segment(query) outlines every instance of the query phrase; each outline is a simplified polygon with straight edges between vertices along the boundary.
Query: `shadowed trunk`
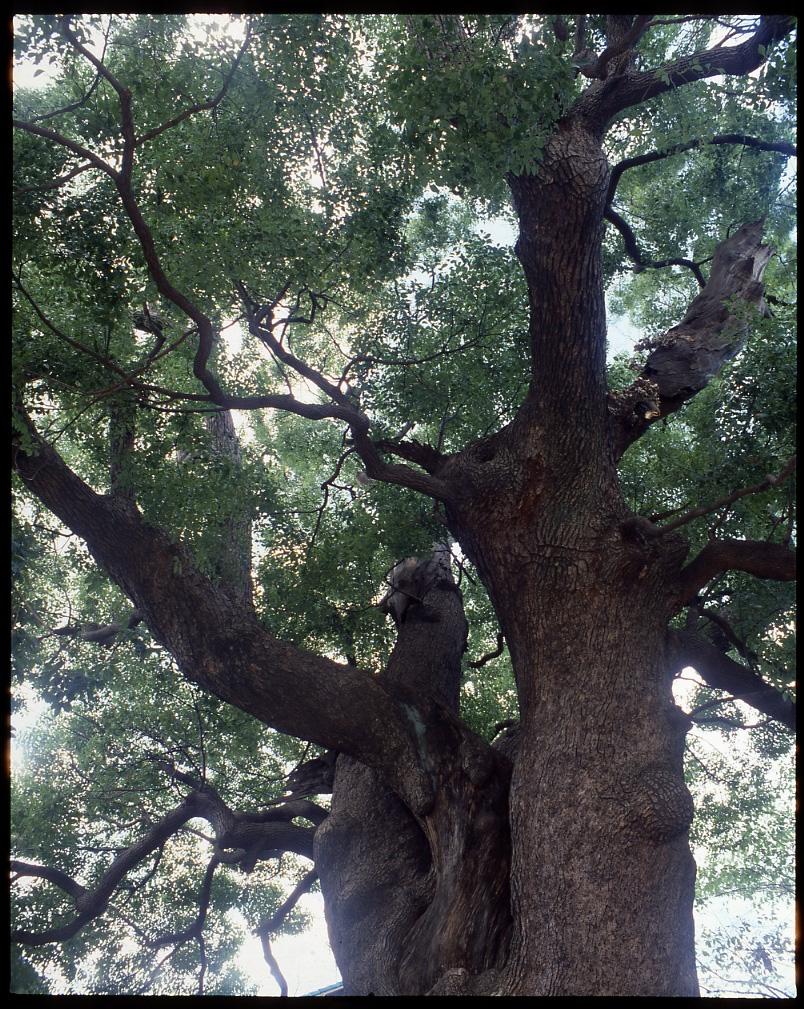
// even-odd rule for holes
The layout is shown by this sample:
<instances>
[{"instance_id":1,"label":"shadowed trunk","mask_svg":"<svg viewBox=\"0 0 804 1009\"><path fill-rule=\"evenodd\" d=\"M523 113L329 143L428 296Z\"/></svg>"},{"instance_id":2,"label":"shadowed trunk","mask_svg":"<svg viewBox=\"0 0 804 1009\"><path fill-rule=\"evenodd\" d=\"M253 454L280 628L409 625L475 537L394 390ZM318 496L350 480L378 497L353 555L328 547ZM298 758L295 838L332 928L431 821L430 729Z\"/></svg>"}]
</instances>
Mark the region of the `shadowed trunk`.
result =
<instances>
[{"instance_id":1,"label":"shadowed trunk","mask_svg":"<svg viewBox=\"0 0 804 1009\"><path fill-rule=\"evenodd\" d=\"M507 798L510 762L467 731L456 719L461 658L466 644L466 624L459 592L454 584L443 551L433 556L441 571L419 604L408 609L382 681L398 696L428 706L429 740L424 749L432 753L429 769L435 780L436 803L426 816L414 818L376 772L343 755L338 760L330 815L316 833L315 856L325 901L332 946L348 993L364 995L422 994L432 987L449 969L482 970L495 965L506 949L509 931Z\"/></svg>"},{"instance_id":2,"label":"shadowed trunk","mask_svg":"<svg viewBox=\"0 0 804 1009\"><path fill-rule=\"evenodd\" d=\"M474 898L490 913L501 887L506 911L483 919L485 943L465 942L463 958L437 960L446 936L478 929L478 904L438 899L438 887L451 892L449 859L459 857L476 873L474 857L480 823L467 817L473 801L448 779L436 794L449 794L449 854L440 849L428 817L417 827L373 773L343 758L338 765L332 815L318 833L316 851L334 944L347 991L360 994L422 993L456 994L623 995L697 995L692 914L695 868L687 840L693 805L683 779L682 756L687 720L673 704L665 635L686 546L680 538L656 539L630 517L619 492L615 462L615 429L606 406L605 319L599 245L609 170L592 129L580 121L556 132L537 175L510 181L521 226L517 249L530 289L534 373L529 395L512 425L448 460L438 472L454 490L446 509L451 530L477 568L495 606L513 660L522 718L508 802L513 855L506 879L508 837L502 831L492 840L499 854ZM389 670L397 690L416 677L414 637L431 642L444 632L443 623L421 623L413 610L411 625L403 625ZM434 691L458 656L443 653L428 671ZM430 941L424 949L416 941L425 932Z\"/></svg>"}]
</instances>

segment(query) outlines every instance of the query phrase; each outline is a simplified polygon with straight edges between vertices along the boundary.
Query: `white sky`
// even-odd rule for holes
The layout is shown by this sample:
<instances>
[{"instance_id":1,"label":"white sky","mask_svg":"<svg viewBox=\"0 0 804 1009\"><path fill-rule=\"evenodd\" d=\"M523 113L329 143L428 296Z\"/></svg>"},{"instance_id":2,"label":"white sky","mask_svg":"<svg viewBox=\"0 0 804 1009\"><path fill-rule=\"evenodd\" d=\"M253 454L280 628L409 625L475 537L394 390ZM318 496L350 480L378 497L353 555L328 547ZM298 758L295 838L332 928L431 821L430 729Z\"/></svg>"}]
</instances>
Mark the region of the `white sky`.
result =
<instances>
[{"instance_id":1,"label":"white sky","mask_svg":"<svg viewBox=\"0 0 804 1009\"><path fill-rule=\"evenodd\" d=\"M339 972L330 948L324 913L323 897L319 892L302 895L297 906L312 916L311 927L301 935L279 937L271 943L271 950L287 982L289 997L300 996L340 980ZM240 966L258 986L257 994L261 996L279 996L279 987L266 965L260 941L255 937L251 937L244 943L239 961Z\"/></svg>"}]
</instances>

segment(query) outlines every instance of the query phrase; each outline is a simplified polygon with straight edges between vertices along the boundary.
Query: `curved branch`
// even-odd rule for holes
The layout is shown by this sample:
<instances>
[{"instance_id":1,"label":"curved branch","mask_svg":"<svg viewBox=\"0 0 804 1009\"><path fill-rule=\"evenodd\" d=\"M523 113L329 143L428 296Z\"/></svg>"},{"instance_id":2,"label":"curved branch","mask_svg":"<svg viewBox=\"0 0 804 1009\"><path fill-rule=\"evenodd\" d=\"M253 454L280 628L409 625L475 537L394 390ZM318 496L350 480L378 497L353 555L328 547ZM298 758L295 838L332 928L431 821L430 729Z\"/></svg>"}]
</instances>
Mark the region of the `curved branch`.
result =
<instances>
[{"instance_id":1,"label":"curved branch","mask_svg":"<svg viewBox=\"0 0 804 1009\"><path fill-rule=\"evenodd\" d=\"M156 949L168 945L179 945L192 939L200 940L208 912L212 883L215 871L220 863L219 856L213 856L208 863L199 893L199 907L196 917L190 926L180 932L172 933L167 933L151 941L149 945Z\"/></svg>"},{"instance_id":2,"label":"curved branch","mask_svg":"<svg viewBox=\"0 0 804 1009\"><path fill-rule=\"evenodd\" d=\"M86 171L96 167L92 162L88 162L81 165L61 176L54 179L49 182L25 187L20 187L13 190L16 196L34 192L43 192L58 188L67 182Z\"/></svg>"},{"instance_id":3,"label":"curved branch","mask_svg":"<svg viewBox=\"0 0 804 1009\"><path fill-rule=\"evenodd\" d=\"M325 808L307 799L290 797L280 804L260 813L248 814L248 819L255 823L266 823L274 821L291 821L297 818L307 819L316 826L320 825L329 814Z\"/></svg>"},{"instance_id":4,"label":"curved branch","mask_svg":"<svg viewBox=\"0 0 804 1009\"><path fill-rule=\"evenodd\" d=\"M230 85L234 75L247 49L251 39L251 23L246 26L245 37L233 63L226 75L220 90L214 97L186 109L157 127L150 130L136 138L136 146L140 145L167 131L198 112L214 110L223 99Z\"/></svg>"},{"instance_id":5,"label":"curved branch","mask_svg":"<svg viewBox=\"0 0 804 1009\"><path fill-rule=\"evenodd\" d=\"M113 167L91 151L76 142L52 129L21 120L13 119L12 123L13 127L51 141L79 156L96 168L104 172L116 181L119 174ZM87 166L81 170L86 170Z\"/></svg>"},{"instance_id":6,"label":"curved branch","mask_svg":"<svg viewBox=\"0 0 804 1009\"><path fill-rule=\"evenodd\" d=\"M490 661L500 656L503 652L505 644L503 632L499 631L497 635L495 650L484 655L480 659L468 662L469 668L480 668Z\"/></svg>"},{"instance_id":7,"label":"curved branch","mask_svg":"<svg viewBox=\"0 0 804 1009\"><path fill-rule=\"evenodd\" d=\"M380 458L378 449L383 443L374 444L365 430L357 430L353 429L353 444L364 463L366 474L369 478L407 487L441 501L449 501L451 496L451 488L448 482L423 472L416 471L405 465L386 463Z\"/></svg>"},{"instance_id":8,"label":"curved branch","mask_svg":"<svg viewBox=\"0 0 804 1009\"><path fill-rule=\"evenodd\" d=\"M63 107L51 111L35 117L32 121L39 122L66 114L84 106L96 89L102 78L101 72L97 71L90 87L86 90L81 98ZM108 45L112 22L111 15L104 36L103 48L100 59L102 64Z\"/></svg>"},{"instance_id":9,"label":"curved branch","mask_svg":"<svg viewBox=\"0 0 804 1009\"><path fill-rule=\"evenodd\" d=\"M133 609L127 618L107 624L101 625L90 623L71 625L53 629L50 633L59 636L76 637L83 641L105 645L110 645L121 631L134 628L142 622L142 616L138 610Z\"/></svg>"},{"instance_id":10,"label":"curved branch","mask_svg":"<svg viewBox=\"0 0 804 1009\"><path fill-rule=\"evenodd\" d=\"M76 881L66 873L54 867L41 866L15 859L11 859L9 867L11 871L16 874L15 878L26 877L32 877L44 879L61 889L71 897L76 903L85 898L88 889Z\"/></svg>"},{"instance_id":11,"label":"curved branch","mask_svg":"<svg viewBox=\"0 0 804 1009\"><path fill-rule=\"evenodd\" d=\"M612 201L621 176L626 170L663 159L683 152L711 145L739 145L763 151L782 153L790 157L797 157L797 145L782 141L767 141L737 133L716 135L705 139L698 138L687 142L676 144L666 148L625 159L612 168L606 202L608 206Z\"/></svg>"},{"instance_id":12,"label":"curved branch","mask_svg":"<svg viewBox=\"0 0 804 1009\"><path fill-rule=\"evenodd\" d=\"M354 433L354 444L371 478L410 488L445 501L449 492L445 484L406 466L385 464L367 435L369 421L340 390L314 369L281 347L270 331L259 325L267 310L250 318L250 328L279 358L312 381L333 400L327 405L302 403L291 395L272 394L249 396L233 396L226 393L208 365L215 343L215 331L211 319L182 291L175 287L165 271L151 231L142 213L131 184L134 150L136 145L130 92L71 34L66 17L62 28L69 41L102 73L118 94L121 108L121 124L124 140L121 172L116 171L90 151L49 129L15 121L14 125L66 147L109 174L114 181L122 204L141 247L148 271L159 293L183 312L197 326L198 346L193 363L193 373L209 394L203 398L225 409L278 408L311 419L333 418L346 422ZM190 394L184 394L184 398L195 398ZM126 376L127 384L135 384Z\"/></svg>"},{"instance_id":13,"label":"curved branch","mask_svg":"<svg viewBox=\"0 0 804 1009\"><path fill-rule=\"evenodd\" d=\"M714 689L723 690L782 724L791 731L795 730L795 704L780 691L766 683L748 668L731 659L718 649L691 632L683 630L670 630L668 634L668 642L674 659L680 668L687 664L694 667L707 684Z\"/></svg>"},{"instance_id":14,"label":"curved branch","mask_svg":"<svg viewBox=\"0 0 804 1009\"><path fill-rule=\"evenodd\" d=\"M353 403L349 397L319 372L284 348L273 334L272 310L275 304L258 306L248 298L244 288L240 285L241 294L248 305L249 331L263 342L278 359L312 382L336 404L330 408L333 415L346 420L352 432L354 448L364 462L366 475L373 479L404 486L440 500L447 499L449 490L444 482L405 466L385 463L380 457L378 450L384 443L374 443L368 436L369 420ZM313 298L313 309L316 303Z\"/></svg>"},{"instance_id":15,"label":"curved branch","mask_svg":"<svg viewBox=\"0 0 804 1009\"><path fill-rule=\"evenodd\" d=\"M393 697L371 674L300 649L270 636L253 613L198 571L188 550L145 521L133 505L93 492L42 438L20 406L15 417L14 466L29 489L76 534L83 538L96 561L132 600L158 642L168 649L187 678L273 728L349 754L381 771L412 809L429 809L432 793L431 781L421 766L416 731L416 712ZM365 712L365 718L355 723L354 711Z\"/></svg>"},{"instance_id":16,"label":"curved branch","mask_svg":"<svg viewBox=\"0 0 804 1009\"><path fill-rule=\"evenodd\" d=\"M712 626L710 630L710 640L722 651L728 651L731 647L735 648L738 652L749 664L753 668L757 658L756 654L749 649L745 641L739 637L730 623L722 614L697 602L693 601L689 604L693 614L697 614L709 621ZM687 629L691 631L695 625L688 622Z\"/></svg>"},{"instance_id":17,"label":"curved branch","mask_svg":"<svg viewBox=\"0 0 804 1009\"><path fill-rule=\"evenodd\" d=\"M374 443L376 447L380 450L415 463L430 474L437 472L444 463L446 456L431 446L413 439L409 441L399 441L391 439L384 439Z\"/></svg>"},{"instance_id":18,"label":"curved branch","mask_svg":"<svg viewBox=\"0 0 804 1009\"><path fill-rule=\"evenodd\" d=\"M265 959L280 988L280 996L288 996L287 983L271 950L270 943L271 936L278 932L290 912L304 893L308 892L318 876L316 870L311 870L302 878L291 893L272 916L262 919L254 933L260 938Z\"/></svg>"},{"instance_id":19,"label":"curved branch","mask_svg":"<svg viewBox=\"0 0 804 1009\"><path fill-rule=\"evenodd\" d=\"M336 760L338 755L336 751L330 750L319 756L301 763L291 771L287 778L285 803L310 795L330 794L333 790Z\"/></svg>"},{"instance_id":20,"label":"curved branch","mask_svg":"<svg viewBox=\"0 0 804 1009\"><path fill-rule=\"evenodd\" d=\"M785 546L761 541L723 539L709 542L693 560L682 569L679 576L678 605L683 606L692 601L700 590L716 575L726 570L741 570L760 578L784 581L796 580L796 553Z\"/></svg>"},{"instance_id":21,"label":"curved branch","mask_svg":"<svg viewBox=\"0 0 804 1009\"><path fill-rule=\"evenodd\" d=\"M263 306L255 312L251 307L248 311L249 331L265 345L276 358L310 381L336 403L352 412L354 424L368 425L367 418L357 410L348 396L319 372L287 350L274 335L272 330L274 325L270 307ZM315 298L313 304L315 312ZM285 324L289 321L284 319Z\"/></svg>"},{"instance_id":22,"label":"curved branch","mask_svg":"<svg viewBox=\"0 0 804 1009\"><path fill-rule=\"evenodd\" d=\"M37 875L57 885L72 897L78 914L69 923L40 932L19 929L12 932L11 940L28 945L37 946L67 940L73 936L90 921L101 915L106 909L114 891L123 877L153 851L158 848L187 821L199 813L196 794L191 794L177 807L164 816L137 842L120 853L103 874L97 886L90 891L57 870L47 869L23 873L27 875ZM21 866L26 863L16 863Z\"/></svg>"},{"instance_id":23,"label":"curved branch","mask_svg":"<svg viewBox=\"0 0 804 1009\"><path fill-rule=\"evenodd\" d=\"M723 74L732 75L747 75L764 63L768 46L790 34L796 26L796 19L788 15L768 15L761 17L756 32L741 44L730 47L717 47L697 52L647 72L629 72L594 85L589 90L589 96L597 105L597 111L604 121L609 121L622 110L641 103L689 83Z\"/></svg>"},{"instance_id":24,"label":"curved branch","mask_svg":"<svg viewBox=\"0 0 804 1009\"><path fill-rule=\"evenodd\" d=\"M682 266L691 270L701 288L705 287L706 281L697 263L688 259L680 257L667 258L662 260L645 260L641 251L638 246L636 238L631 228L618 213L608 206L604 213L605 218L616 227L623 237L626 251L631 259L635 264L635 272L642 272L648 268L656 269L674 265Z\"/></svg>"},{"instance_id":25,"label":"curved branch","mask_svg":"<svg viewBox=\"0 0 804 1009\"><path fill-rule=\"evenodd\" d=\"M607 74L607 65L613 60L630 52L652 23L652 15L639 15L635 17L632 24L624 32L612 30L615 26L612 22L617 16L607 15L607 24L609 43L599 56L595 65L585 72L587 77L605 78ZM614 72L623 72L625 61L619 60Z\"/></svg>"},{"instance_id":26,"label":"curved branch","mask_svg":"<svg viewBox=\"0 0 804 1009\"><path fill-rule=\"evenodd\" d=\"M56 885L71 897L78 913L69 923L37 933L25 930L15 930L11 939L29 945L39 945L69 939L90 921L100 916L106 909L115 890L125 875L155 850L163 848L167 840L191 819L201 817L209 821L215 834L215 853L208 865L199 895L199 910L195 920L188 928L159 937L148 944L155 948L200 939L208 908L213 875L220 862L239 863L244 871L251 872L258 860L290 851L312 859L314 829L328 816L327 811L311 802L297 799L258 813L240 813L230 809L214 788L164 761L156 760L157 764L174 779L190 786L192 790L180 805L163 816L141 839L120 852L103 874L95 889L89 890L59 869L34 865L13 859L10 866L16 877L31 876L44 879ZM292 821L297 818L306 818L315 825L311 828L295 826Z\"/></svg>"},{"instance_id":27,"label":"curved branch","mask_svg":"<svg viewBox=\"0 0 804 1009\"><path fill-rule=\"evenodd\" d=\"M82 55L111 86L117 94L120 106L120 123L123 140L123 147L120 173L118 172L115 180L130 185L133 169L135 138L131 91L119 82L100 58L96 57L90 50L83 45L72 31L69 24L71 15L64 15L60 22L60 30L65 39Z\"/></svg>"}]
</instances>

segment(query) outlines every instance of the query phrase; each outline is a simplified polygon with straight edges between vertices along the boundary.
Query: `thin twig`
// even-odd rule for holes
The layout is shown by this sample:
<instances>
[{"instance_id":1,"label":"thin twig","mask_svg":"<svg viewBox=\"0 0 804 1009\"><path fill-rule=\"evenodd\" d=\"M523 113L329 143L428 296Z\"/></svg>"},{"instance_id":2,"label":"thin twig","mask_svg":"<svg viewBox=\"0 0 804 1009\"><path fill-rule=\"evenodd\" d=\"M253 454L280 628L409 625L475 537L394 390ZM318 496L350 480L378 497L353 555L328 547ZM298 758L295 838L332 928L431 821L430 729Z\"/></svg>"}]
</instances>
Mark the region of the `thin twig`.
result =
<instances>
[{"instance_id":1,"label":"thin twig","mask_svg":"<svg viewBox=\"0 0 804 1009\"><path fill-rule=\"evenodd\" d=\"M659 528L662 534L666 533L676 529L697 518L729 505L745 496L764 491L781 483L792 473L796 466L796 458L794 454L782 470L776 475L767 475L764 480L752 486L735 491L728 495L709 505L700 506L681 516L677 519Z\"/></svg>"}]
</instances>

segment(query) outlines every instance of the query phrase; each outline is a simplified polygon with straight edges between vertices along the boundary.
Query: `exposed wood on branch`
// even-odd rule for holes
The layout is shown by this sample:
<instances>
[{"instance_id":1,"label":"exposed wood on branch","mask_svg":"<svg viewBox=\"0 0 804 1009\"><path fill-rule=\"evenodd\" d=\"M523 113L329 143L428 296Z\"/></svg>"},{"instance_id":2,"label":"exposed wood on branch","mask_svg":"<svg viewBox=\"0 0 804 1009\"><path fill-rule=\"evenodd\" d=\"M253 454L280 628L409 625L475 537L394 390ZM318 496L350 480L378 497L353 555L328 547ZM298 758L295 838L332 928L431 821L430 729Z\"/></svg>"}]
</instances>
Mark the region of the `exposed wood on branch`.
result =
<instances>
[{"instance_id":1,"label":"exposed wood on branch","mask_svg":"<svg viewBox=\"0 0 804 1009\"><path fill-rule=\"evenodd\" d=\"M764 310L762 276L771 254L770 248L762 243L763 219L743 226L716 247L709 279L702 291L690 304L681 322L660 336L637 345L651 350L637 381L648 381L654 384L660 398L660 410L656 416L634 423L622 418L617 436L619 455L656 420L677 410L705 386L723 365L742 349L750 326L739 306L752 306L761 314Z\"/></svg>"}]
</instances>

